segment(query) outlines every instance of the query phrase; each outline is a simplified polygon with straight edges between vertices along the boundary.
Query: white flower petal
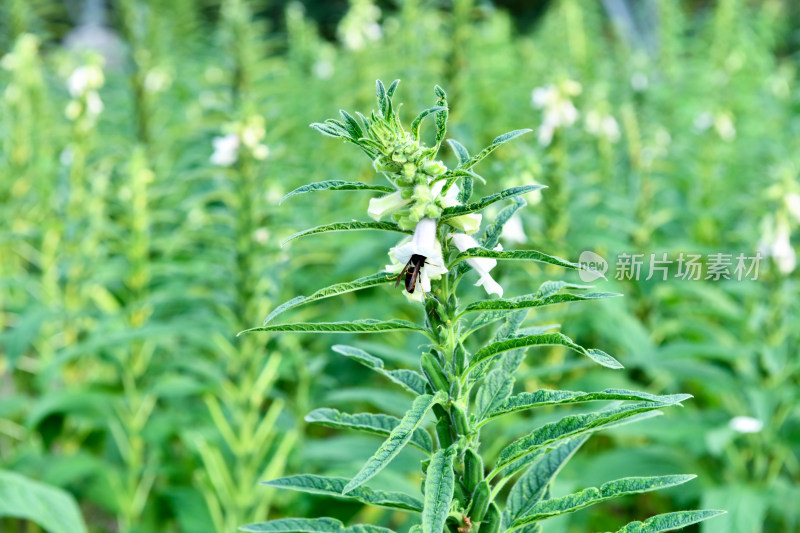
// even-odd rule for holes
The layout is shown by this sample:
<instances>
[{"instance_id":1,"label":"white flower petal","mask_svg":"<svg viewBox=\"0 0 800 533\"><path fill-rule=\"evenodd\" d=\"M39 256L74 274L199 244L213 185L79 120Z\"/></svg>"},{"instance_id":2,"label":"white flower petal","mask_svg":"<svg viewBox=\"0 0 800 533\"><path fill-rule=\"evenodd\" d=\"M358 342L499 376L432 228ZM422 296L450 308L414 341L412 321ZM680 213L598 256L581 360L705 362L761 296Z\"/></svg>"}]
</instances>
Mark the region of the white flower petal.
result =
<instances>
[{"instance_id":1,"label":"white flower petal","mask_svg":"<svg viewBox=\"0 0 800 533\"><path fill-rule=\"evenodd\" d=\"M412 199L403 199L400 191L389 194L388 195L376 198L372 198L369 203L368 211L368 215L375 220L380 220L384 217L396 211L409 203Z\"/></svg>"},{"instance_id":2,"label":"white flower petal","mask_svg":"<svg viewBox=\"0 0 800 533\"><path fill-rule=\"evenodd\" d=\"M503 295L503 290L502 286L498 283L487 273L482 275L478 282L474 285L478 286L482 286L486 290L487 294L496 294L500 297L504 296Z\"/></svg>"},{"instance_id":3,"label":"white flower petal","mask_svg":"<svg viewBox=\"0 0 800 533\"><path fill-rule=\"evenodd\" d=\"M739 433L759 433L763 428L763 422L755 418L747 416L736 416L730 420L729 425L730 428Z\"/></svg>"}]
</instances>

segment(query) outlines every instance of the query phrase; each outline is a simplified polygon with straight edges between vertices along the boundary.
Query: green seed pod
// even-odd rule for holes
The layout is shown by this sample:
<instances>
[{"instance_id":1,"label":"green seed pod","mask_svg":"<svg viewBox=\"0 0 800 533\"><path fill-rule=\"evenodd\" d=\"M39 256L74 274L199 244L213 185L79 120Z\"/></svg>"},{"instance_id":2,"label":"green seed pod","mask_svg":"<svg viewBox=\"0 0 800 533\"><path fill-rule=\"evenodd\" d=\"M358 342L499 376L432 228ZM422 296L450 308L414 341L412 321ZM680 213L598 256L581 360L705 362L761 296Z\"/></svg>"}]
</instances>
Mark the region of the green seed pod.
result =
<instances>
[{"instance_id":1,"label":"green seed pod","mask_svg":"<svg viewBox=\"0 0 800 533\"><path fill-rule=\"evenodd\" d=\"M437 423L435 427L436 433L439 440L439 444L441 448L447 448L453 444L454 440L450 424L447 418L441 418Z\"/></svg>"},{"instance_id":2,"label":"green seed pod","mask_svg":"<svg viewBox=\"0 0 800 533\"><path fill-rule=\"evenodd\" d=\"M478 484L473 493L470 511L470 517L473 522L481 522L491 502L491 491L487 480L483 480Z\"/></svg>"},{"instance_id":3,"label":"green seed pod","mask_svg":"<svg viewBox=\"0 0 800 533\"><path fill-rule=\"evenodd\" d=\"M467 415L463 409L458 405L454 403L451 407L450 412L453 425L460 436L461 435L468 435L471 433L471 429Z\"/></svg>"},{"instance_id":4,"label":"green seed pod","mask_svg":"<svg viewBox=\"0 0 800 533\"><path fill-rule=\"evenodd\" d=\"M482 458L473 449L469 448L465 452L464 461L465 473L464 478L466 489L470 492L474 491L478 484L483 480L484 474L484 470Z\"/></svg>"},{"instance_id":5,"label":"green seed pod","mask_svg":"<svg viewBox=\"0 0 800 533\"><path fill-rule=\"evenodd\" d=\"M479 528L479 533L498 533L500 527L501 517L500 511L496 503L492 502L489 507Z\"/></svg>"},{"instance_id":6,"label":"green seed pod","mask_svg":"<svg viewBox=\"0 0 800 533\"><path fill-rule=\"evenodd\" d=\"M457 400L461 395L461 385L459 379L454 379L450 385L450 396L453 400Z\"/></svg>"},{"instance_id":7,"label":"green seed pod","mask_svg":"<svg viewBox=\"0 0 800 533\"><path fill-rule=\"evenodd\" d=\"M440 306L439 301L434 297L425 299L425 311L428 325L431 330L438 332L440 328L444 326L444 325L441 319L439 310Z\"/></svg>"},{"instance_id":8,"label":"green seed pod","mask_svg":"<svg viewBox=\"0 0 800 533\"><path fill-rule=\"evenodd\" d=\"M439 364L430 352L426 352L422 354L421 361L421 369L434 390L448 392L450 387L448 381Z\"/></svg>"},{"instance_id":9,"label":"green seed pod","mask_svg":"<svg viewBox=\"0 0 800 533\"><path fill-rule=\"evenodd\" d=\"M466 505L469 492L465 491L464 487L460 481L456 480L454 487L454 498L458 503L460 507L465 507Z\"/></svg>"},{"instance_id":10,"label":"green seed pod","mask_svg":"<svg viewBox=\"0 0 800 533\"><path fill-rule=\"evenodd\" d=\"M454 353L454 361L456 368L456 374L459 375L463 373L466 367L467 361L466 362L467 355L466 351L462 343L459 342L455 348Z\"/></svg>"}]
</instances>

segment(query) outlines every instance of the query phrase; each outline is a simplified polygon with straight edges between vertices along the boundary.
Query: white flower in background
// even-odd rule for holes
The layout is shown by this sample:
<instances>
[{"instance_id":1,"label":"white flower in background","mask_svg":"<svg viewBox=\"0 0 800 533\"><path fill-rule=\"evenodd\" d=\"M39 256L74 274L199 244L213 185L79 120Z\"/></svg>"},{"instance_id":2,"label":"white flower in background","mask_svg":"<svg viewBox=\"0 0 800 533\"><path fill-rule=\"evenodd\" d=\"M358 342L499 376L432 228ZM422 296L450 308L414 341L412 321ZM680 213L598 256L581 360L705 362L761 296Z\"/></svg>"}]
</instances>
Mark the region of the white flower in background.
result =
<instances>
[{"instance_id":1,"label":"white flower in background","mask_svg":"<svg viewBox=\"0 0 800 533\"><path fill-rule=\"evenodd\" d=\"M513 215L506 223L503 227L501 234L501 238L506 241L512 243L525 243L528 239L525 233L521 218L517 215Z\"/></svg>"},{"instance_id":2,"label":"white flower in background","mask_svg":"<svg viewBox=\"0 0 800 533\"><path fill-rule=\"evenodd\" d=\"M87 92L96 90L103 86L104 82L104 76L100 67L96 65L84 65L76 68L69 77L67 81L67 86L71 96L76 99L84 96Z\"/></svg>"},{"instance_id":3,"label":"white flower in background","mask_svg":"<svg viewBox=\"0 0 800 533\"><path fill-rule=\"evenodd\" d=\"M366 47L369 43L381 39L383 32L378 21L381 15L381 9L374 5L372 0L351 0L350 8L345 16L341 21L337 30L338 37L345 47L352 50L360 50Z\"/></svg>"},{"instance_id":4,"label":"white flower in background","mask_svg":"<svg viewBox=\"0 0 800 533\"><path fill-rule=\"evenodd\" d=\"M411 300L422 301L424 292L431 292L431 280L439 279L448 271L445 265L441 245L437 238L437 224L435 220L430 218L424 218L417 224L413 237L405 239L389 251L389 256L392 263L385 267L388 272L400 273L413 255L420 255L426 258L424 264L420 270L414 292L410 294L404 289L403 293Z\"/></svg>"},{"instance_id":5,"label":"white flower in background","mask_svg":"<svg viewBox=\"0 0 800 533\"><path fill-rule=\"evenodd\" d=\"M796 255L791 243L791 232L788 224L785 220L779 221L774 227L769 219L765 224L766 230L764 236L759 244L759 252L768 257L772 257L781 273L788 274L792 272L796 266Z\"/></svg>"},{"instance_id":6,"label":"white flower in background","mask_svg":"<svg viewBox=\"0 0 800 533\"><path fill-rule=\"evenodd\" d=\"M220 137L215 137L212 141L214 151L210 158L210 162L215 165L225 167L233 165L237 161L240 142L238 134L233 133Z\"/></svg>"},{"instance_id":7,"label":"white flower in background","mask_svg":"<svg viewBox=\"0 0 800 533\"><path fill-rule=\"evenodd\" d=\"M696 116L693 122L693 126L697 132L702 132L707 130L714 125L714 118L711 112L706 111Z\"/></svg>"},{"instance_id":8,"label":"white flower in background","mask_svg":"<svg viewBox=\"0 0 800 533\"><path fill-rule=\"evenodd\" d=\"M755 418L747 416L736 416L730 420L729 427L736 432L741 433L759 433L763 428L763 422Z\"/></svg>"},{"instance_id":9,"label":"white flower in background","mask_svg":"<svg viewBox=\"0 0 800 533\"><path fill-rule=\"evenodd\" d=\"M800 223L800 194L792 192L785 194L784 200L787 210L792 217L794 217L797 222Z\"/></svg>"},{"instance_id":10,"label":"white flower in background","mask_svg":"<svg viewBox=\"0 0 800 533\"><path fill-rule=\"evenodd\" d=\"M594 110L587 113L586 120L586 129L588 133L599 138L603 138L612 143L616 143L620 138L621 135L618 123L612 115L608 114L604 115Z\"/></svg>"},{"instance_id":11,"label":"white flower in background","mask_svg":"<svg viewBox=\"0 0 800 533\"><path fill-rule=\"evenodd\" d=\"M404 207L412 201L410 197L407 199L403 199L401 191L397 191L384 196L370 199L368 210L368 215L375 220L379 221L384 217Z\"/></svg>"},{"instance_id":12,"label":"white flower in background","mask_svg":"<svg viewBox=\"0 0 800 533\"><path fill-rule=\"evenodd\" d=\"M641 92L645 90L649 86L649 82L648 78L646 74L642 72L636 72L631 75L630 82L632 89L637 92Z\"/></svg>"},{"instance_id":13,"label":"white flower in background","mask_svg":"<svg viewBox=\"0 0 800 533\"><path fill-rule=\"evenodd\" d=\"M489 273L497 264L496 259L486 258L470 258L465 261L481 276L475 286L483 286L488 294L496 294L501 298L503 294L503 288L493 279ZM463 252L471 248L481 247L479 243L472 237L465 234L456 233L449 236L460 252ZM494 250L502 250L502 246L498 245Z\"/></svg>"},{"instance_id":14,"label":"white flower in background","mask_svg":"<svg viewBox=\"0 0 800 533\"><path fill-rule=\"evenodd\" d=\"M330 60L324 59L320 59L313 64L312 69L314 76L322 80L326 80L332 77L334 73L334 64Z\"/></svg>"},{"instance_id":15,"label":"white flower in background","mask_svg":"<svg viewBox=\"0 0 800 533\"><path fill-rule=\"evenodd\" d=\"M556 85L552 84L534 89L532 93L532 103L535 108L543 110L543 119L538 138L541 145L546 146L550 144L555 130L562 127L569 127L575 123L579 114L572 102L571 98L581 93L581 84L572 80L566 80Z\"/></svg>"},{"instance_id":16,"label":"white flower in background","mask_svg":"<svg viewBox=\"0 0 800 533\"><path fill-rule=\"evenodd\" d=\"M720 137L725 141L728 142L732 141L736 135L736 131L733 120L733 116L728 112L722 112L715 115L714 125L715 129Z\"/></svg>"},{"instance_id":17,"label":"white flower in background","mask_svg":"<svg viewBox=\"0 0 800 533\"><path fill-rule=\"evenodd\" d=\"M168 89L172 82L172 78L164 69L158 68L152 68L145 77L144 86L146 91L152 93L158 93Z\"/></svg>"}]
</instances>

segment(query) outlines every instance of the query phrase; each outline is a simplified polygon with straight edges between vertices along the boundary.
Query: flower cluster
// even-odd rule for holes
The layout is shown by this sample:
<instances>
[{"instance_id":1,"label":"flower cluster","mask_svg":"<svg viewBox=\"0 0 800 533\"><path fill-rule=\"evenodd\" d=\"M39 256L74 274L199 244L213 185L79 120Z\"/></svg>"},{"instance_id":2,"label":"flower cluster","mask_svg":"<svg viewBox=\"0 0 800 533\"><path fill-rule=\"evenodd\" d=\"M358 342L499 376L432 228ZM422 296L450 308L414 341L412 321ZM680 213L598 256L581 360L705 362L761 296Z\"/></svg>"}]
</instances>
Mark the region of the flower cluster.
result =
<instances>
[{"instance_id":1,"label":"flower cluster","mask_svg":"<svg viewBox=\"0 0 800 533\"><path fill-rule=\"evenodd\" d=\"M572 102L572 98L580 94L583 89L578 82L571 80L564 80L557 84L552 84L534 89L532 93L532 104L535 108L543 110L543 119L539 131L538 139L542 146L548 146L552 141L553 135L557 129L571 126L577 121L579 114L576 108Z\"/></svg>"},{"instance_id":2,"label":"flower cluster","mask_svg":"<svg viewBox=\"0 0 800 533\"><path fill-rule=\"evenodd\" d=\"M227 128L230 132L223 136L216 137L211 141L214 149L209 161L216 166L228 167L234 165L239 157L239 150L242 145L251 152L252 157L258 160L263 160L270 154L267 146L261 142L264 138L266 133L264 118L259 115L251 115L243 122L231 124Z\"/></svg>"},{"instance_id":3,"label":"flower cluster","mask_svg":"<svg viewBox=\"0 0 800 533\"><path fill-rule=\"evenodd\" d=\"M67 79L67 86L72 99L67 106L65 112L68 118L75 121L84 118L92 122L104 109L102 101L97 91L104 85L104 77L102 69L97 63L78 66Z\"/></svg>"}]
</instances>

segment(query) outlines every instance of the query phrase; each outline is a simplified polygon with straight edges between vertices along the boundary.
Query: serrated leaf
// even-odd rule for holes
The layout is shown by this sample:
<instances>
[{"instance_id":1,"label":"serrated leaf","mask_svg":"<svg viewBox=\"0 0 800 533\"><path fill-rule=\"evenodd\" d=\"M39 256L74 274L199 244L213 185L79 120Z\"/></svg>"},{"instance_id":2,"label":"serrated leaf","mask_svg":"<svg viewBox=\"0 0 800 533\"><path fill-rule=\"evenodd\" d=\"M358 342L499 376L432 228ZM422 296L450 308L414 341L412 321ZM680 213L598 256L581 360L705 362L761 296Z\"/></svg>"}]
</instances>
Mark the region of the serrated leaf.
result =
<instances>
[{"instance_id":1,"label":"serrated leaf","mask_svg":"<svg viewBox=\"0 0 800 533\"><path fill-rule=\"evenodd\" d=\"M406 369L390 370L384 369L382 360L358 348L345 345L336 345L331 348L336 352L351 358L381 374L408 391L418 395L425 394L426 381L422 375L415 371Z\"/></svg>"},{"instance_id":2,"label":"serrated leaf","mask_svg":"<svg viewBox=\"0 0 800 533\"><path fill-rule=\"evenodd\" d=\"M415 399L410 410L405 415L399 424L392 431L388 438L373 455L347 485L343 490L345 494L360 486L377 474L392 460L409 441L427 413L435 403L440 403L446 399L446 395L440 392L435 395L422 395Z\"/></svg>"},{"instance_id":3,"label":"serrated leaf","mask_svg":"<svg viewBox=\"0 0 800 533\"><path fill-rule=\"evenodd\" d=\"M583 270L601 276L601 274L578 263L573 263L558 257L549 255L535 250L519 250L497 251L478 247L474 247L460 253L452 260L448 266L450 268L462 261L471 258L490 258L500 260L524 260L544 263L576 270Z\"/></svg>"},{"instance_id":4,"label":"serrated leaf","mask_svg":"<svg viewBox=\"0 0 800 533\"><path fill-rule=\"evenodd\" d=\"M352 281L335 284L319 290L308 296L298 296L282 304L273 310L266 318L263 324L265 325L277 316L290 309L315 301L339 295L396 281L397 275L392 273L384 272L380 272Z\"/></svg>"},{"instance_id":5,"label":"serrated leaf","mask_svg":"<svg viewBox=\"0 0 800 533\"><path fill-rule=\"evenodd\" d=\"M493 140L492 144L485 148L479 153L467 161L461 168L468 169L484 159L503 144L519 136L532 131L531 129L519 129L507 133L497 137Z\"/></svg>"},{"instance_id":6,"label":"serrated leaf","mask_svg":"<svg viewBox=\"0 0 800 533\"><path fill-rule=\"evenodd\" d=\"M455 486L455 475L453 469L453 463L455 456L455 448L439 449L434 455L427 469L425 481L424 508L422 512L422 533L441 533L444 528L446 519L449 513Z\"/></svg>"},{"instance_id":7,"label":"serrated leaf","mask_svg":"<svg viewBox=\"0 0 800 533\"><path fill-rule=\"evenodd\" d=\"M419 140L419 130L422 120L428 116L435 113L448 110L447 108L439 105L436 105L424 110L418 114L412 122L411 127L411 135L414 140Z\"/></svg>"},{"instance_id":8,"label":"serrated leaf","mask_svg":"<svg viewBox=\"0 0 800 533\"><path fill-rule=\"evenodd\" d=\"M238 335L254 332L263 331L290 332L323 333L377 333L381 332L407 330L416 331L428 336L429 334L426 330L408 321L396 319L383 321L374 319L363 319L354 321L311 323L295 323L261 326L242 331Z\"/></svg>"},{"instance_id":9,"label":"serrated leaf","mask_svg":"<svg viewBox=\"0 0 800 533\"><path fill-rule=\"evenodd\" d=\"M349 480L345 478L323 476L308 474L301 474L281 478L261 483L268 486L299 491L314 494L326 495L334 497L355 500L362 503L391 508L421 512L423 508L422 502L415 497L399 492L377 490L362 486L345 495L342 494L342 490Z\"/></svg>"},{"instance_id":10,"label":"serrated leaf","mask_svg":"<svg viewBox=\"0 0 800 533\"><path fill-rule=\"evenodd\" d=\"M726 513L726 511L720 510L692 510L667 513L654 516L648 519L644 522L632 522L617 531L616 533L658 533L680 529Z\"/></svg>"},{"instance_id":11,"label":"serrated leaf","mask_svg":"<svg viewBox=\"0 0 800 533\"><path fill-rule=\"evenodd\" d=\"M643 392L621 389L609 389L599 392L590 392L550 390L543 390L531 392L524 392L510 397L488 413L485 419L479 422L478 427L499 416L510 413L550 405L588 402L593 401L644 401L664 404L665 406L672 405L678 405L683 401L692 398L691 394L655 395Z\"/></svg>"},{"instance_id":12,"label":"serrated leaf","mask_svg":"<svg viewBox=\"0 0 800 533\"><path fill-rule=\"evenodd\" d=\"M537 346L564 346L583 355L608 368L619 369L624 367L617 360L604 352L594 349L586 349L575 343L565 335L557 332L553 333L538 334L512 338L490 344L474 353L467 370L472 370L482 362L490 360L499 354L511 350Z\"/></svg>"},{"instance_id":13,"label":"serrated leaf","mask_svg":"<svg viewBox=\"0 0 800 533\"><path fill-rule=\"evenodd\" d=\"M332 232L367 230L378 230L412 234L414 231L401 229L397 224L389 222L367 221L351 221L347 222L339 222L322 225L295 233L281 242L281 246L289 242L298 238L321 233Z\"/></svg>"},{"instance_id":14,"label":"serrated leaf","mask_svg":"<svg viewBox=\"0 0 800 533\"><path fill-rule=\"evenodd\" d=\"M481 246L487 249L491 249L495 248L499 241L504 226L518 210L525 206L526 202L521 197L514 197L511 204L503 208L495 217L491 224L485 229L484 234L480 241Z\"/></svg>"},{"instance_id":15,"label":"serrated leaf","mask_svg":"<svg viewBox=\"0 0 800 533\"><path fill-rule=\"evenodd\" d=\"M393 416L383 414L361 413L352 414L344 413L332 408L319 408L309 413L305 418L305 422L341 429L351 429L383 436L390 436L392 431L400 425L401 420ZM429 433L423 429L417 429L411 433L408 443L429 454L433 452L433 444Z\"/></svg>"},{"instance_id":16,"label":"serrated leaf","mask_svg":"<svg viewBox=\"0 0 800 533\"><path fill-rule=\"evenodd\" d=\"M319 191L348 191L365 190L385 192L391 193L396 191L393 187L366 183L362 182L350 182L342 180L325 180L327 181L316 182L304 185L288 193L279 201L279 205L289 198L296 195Z\"/></svg>"},{"instance_id":17,"label":"serrated leaf","mask_svg":"<svg viewBox=\"0 0 800 533\"><path fill-rule=\"evenodd\" d=\"M582 436L567 441L541 455L519 479L514 485L508 495L504 512L504 520L506 524L510 524L521 516L528 513L532 507L543 499L547 488L561 469L571 458L582 444L587 440L589 436Z\"/></svg>"},{"instance_id":18,"label":"serrated leaf","mask_svg":"<svg viewBox=\"0 0 800 533\"><path fill-rule=\"evenodd\" d=\"M462 205L458 205L446 208L442 211L441 220L445 220L482 210L492 204L505 199L517 196L547 187L543 185L535 184L537 185L527 185L509 188L502 191L482 198L478 201Z\"/></svg>"},{"instance_id":19,"label":"serrated leaf","mask_svg":"<svg viewBox=\"0 0 800 533\"><path fill-rule=\"evenodd\" d=\"M240 531L255 533L337 533L344 531L344 525L341 521L331 518L317 518L313 519L299 518L283 518L266 522L249 524L239 528Z\"/></svg>"},{"instance_id":20,"label":"serrated leaf","mask_svg":"<svg viewBox=\"0 0 800 533\"><path fill-rule=\"evenodd\" d=\"M615 293L599 293L588 293L584 295L568 294L556 294L541 298L534 294L526 295L509 299L484 300L472 303L468 305L459 313L459 317L466 313L493 310L503 310L510 311L522 309L540 307L565 303L621 296L621 294Z\"/></svg>"},{"instance_id":21,"label":"serrated leaf","mask_svg":"<svg viewBox=\"0 0 800 533\"><path fill-rule=\"evenodd\" d=\"M623 496L642 493L680 485L694 479L695 475L668 475L666 476L640 477L632 477L615 480L604 484L599 488L591 487L571 494L537 503L524 515L512 522L510 531L525 524L576 511L595 504L615 498Z\"/></svg>"},{"instance_id":22,"label":"serrated leaf","mask_svg":"<svg viewBox=\"0 0 800 533\"><path fill-rule=\"evenodd\" d=\"M655 410L665 407L664 403L640 402L598 412L570 415L537 428L527 435L511 443L500 452L497 462L496 469L500 469L525 456L540 450L562 440L597 431L611 424L644 412Z\"/></svg>"},{"instance_id":23,"label":"serrated leaf","mask_svg":"<svg viewBox=\"0 0 800 533\"><path fill-rule=\"evenodd\" d=\"M79 508L72 495L62 489L38 482L16 473L7 471L0 471L0 517L12 517L32 521L51 533L85 533L87 529Z\"/></svg>"}]
</instances>

